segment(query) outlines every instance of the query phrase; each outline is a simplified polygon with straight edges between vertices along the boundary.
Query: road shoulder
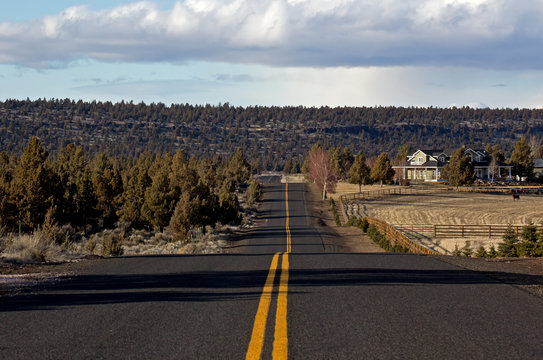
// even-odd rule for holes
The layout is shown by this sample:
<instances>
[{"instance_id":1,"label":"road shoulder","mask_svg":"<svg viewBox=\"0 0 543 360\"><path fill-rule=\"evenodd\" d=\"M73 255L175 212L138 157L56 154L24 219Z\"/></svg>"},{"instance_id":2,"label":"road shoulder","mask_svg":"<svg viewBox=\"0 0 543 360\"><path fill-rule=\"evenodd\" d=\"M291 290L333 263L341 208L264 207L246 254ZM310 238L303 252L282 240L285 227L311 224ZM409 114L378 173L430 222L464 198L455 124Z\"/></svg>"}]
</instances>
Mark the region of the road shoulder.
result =
<instances>
[{"instance_id":1,"label":"road shoulder","mask_svg":"<svg viewBox=\"0 0 543 360\"><path fill-rule=\"evenodd\" d=\"M306 185L308 196L305 198L308 203L308 209L314 225L321 237L326 252L370 253L381 253L385 251L377 245L363 232L358 228L347 226L337 226L329 207L329 201L321 199L321 195L315 184L309 183Z\"/></svg>"}]
</instances>

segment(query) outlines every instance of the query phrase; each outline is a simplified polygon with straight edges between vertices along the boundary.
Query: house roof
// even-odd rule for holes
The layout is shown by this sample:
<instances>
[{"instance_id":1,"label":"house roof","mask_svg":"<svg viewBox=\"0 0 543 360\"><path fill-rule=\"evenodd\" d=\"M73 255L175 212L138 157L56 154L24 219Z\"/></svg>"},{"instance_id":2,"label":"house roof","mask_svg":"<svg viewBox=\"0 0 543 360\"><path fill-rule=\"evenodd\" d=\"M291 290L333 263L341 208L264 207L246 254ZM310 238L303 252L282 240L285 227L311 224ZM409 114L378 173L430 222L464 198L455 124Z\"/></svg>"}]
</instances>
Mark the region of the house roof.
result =
<instances>
[{"instance_id":1,"label":"house roof","mask_svg":"<svg viewBox=\"0 0 543 360\"><path fill-rule=\"evenodd\" d=\"M543 168L543 158L536 158L538 159L534 159L534 168Z\"/></svg>"}]
</instances>

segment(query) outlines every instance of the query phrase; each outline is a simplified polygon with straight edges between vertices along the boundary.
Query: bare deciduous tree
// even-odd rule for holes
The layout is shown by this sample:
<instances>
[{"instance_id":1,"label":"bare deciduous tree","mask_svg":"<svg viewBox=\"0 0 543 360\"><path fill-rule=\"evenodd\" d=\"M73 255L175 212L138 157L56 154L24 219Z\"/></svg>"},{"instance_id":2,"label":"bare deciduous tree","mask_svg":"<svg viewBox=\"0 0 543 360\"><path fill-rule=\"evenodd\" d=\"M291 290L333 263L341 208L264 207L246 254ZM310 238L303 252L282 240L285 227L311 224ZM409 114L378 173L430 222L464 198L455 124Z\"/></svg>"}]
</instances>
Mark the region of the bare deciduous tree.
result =
<instances>
[{"instance_id":1,"label":"bare deciduous tree","mask_svg":"<svg viewBox=\"0 0 543 360\"><path fill-rule=\"evenodd\" d=\"M318 187L322 189L323 195L323 199L325 199L327 192L333 192L335 188L337 181L337 177L333 170L330 163L330 159L326 151L322 149L318 149L309 153L309 177L314 180Z\"/></svg>"}]
</instances>

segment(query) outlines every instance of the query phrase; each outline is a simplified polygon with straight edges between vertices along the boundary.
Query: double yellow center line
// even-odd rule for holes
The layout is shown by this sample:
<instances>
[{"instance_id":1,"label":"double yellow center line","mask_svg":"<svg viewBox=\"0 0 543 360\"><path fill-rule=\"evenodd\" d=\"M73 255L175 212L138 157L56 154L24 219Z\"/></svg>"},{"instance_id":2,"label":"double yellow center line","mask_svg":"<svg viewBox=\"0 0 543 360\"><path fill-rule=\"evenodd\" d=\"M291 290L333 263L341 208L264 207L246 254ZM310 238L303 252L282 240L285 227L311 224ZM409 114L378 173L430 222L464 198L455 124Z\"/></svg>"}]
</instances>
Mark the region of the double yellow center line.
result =
<instances>
[{"instance_id":1,"label":"double yellow center line","mask_svg":"<svg viewBox=\"0 0 543 360\"><path fill-rule=\"evenodd\" d=\"M265 335L266 324L274 286L275 276L278 266L280 256L281 258L281 270L275 322L275 329L273 347L272 358L278 360L286 360L288 356L287 317L287 301L289 274L289 254L291 251L291 237L289 223L288 192L288 182L285 186L286 222L286 229L287 251L283 253L279 252L274 254L260 299L256 315L250 342L246 356L246 360L256 360L261 358Z\"/></svg>"}]
</instances>

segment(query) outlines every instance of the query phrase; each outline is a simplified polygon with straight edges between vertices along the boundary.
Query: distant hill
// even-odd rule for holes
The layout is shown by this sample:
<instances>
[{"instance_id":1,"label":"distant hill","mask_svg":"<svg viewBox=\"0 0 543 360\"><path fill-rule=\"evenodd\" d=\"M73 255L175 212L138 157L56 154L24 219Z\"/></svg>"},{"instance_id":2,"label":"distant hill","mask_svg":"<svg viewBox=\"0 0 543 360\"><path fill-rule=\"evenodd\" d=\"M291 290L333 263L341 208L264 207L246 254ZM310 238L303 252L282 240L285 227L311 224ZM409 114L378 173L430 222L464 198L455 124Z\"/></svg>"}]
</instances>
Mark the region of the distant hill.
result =
<instances>
[{"instance_id":1,"label":"distant hill","mask_svg":"<svg viewBox=\"0 0 543 360\"><path fill-rule=\"evenodd\" d=\"M430 108L374 107L309 108L305 107L233 107L228 104L213 106L174 105L133 103L89 102L53 99L32 101L7 100L0 103L0 150L20 153L33 135L39 137L48 150L54 154L68 143L82 145L88 154L104 151L112 155L135 156L144 151L173 151L181 146L190 154L207 155L231 153L240 146L250 159L269 170L282 166L286 157L301 158L315 142L319 141L327 148L331 146L350 147L355 153L361 150L369 157L385 151L393 155L401 144L408 143L413 147L454 149L463 144L475 147L483 147L488 144L496 144L509 154L513 143L522 135L543 135L543 110L515 109Z\"/></svg>"}]
</instances>

